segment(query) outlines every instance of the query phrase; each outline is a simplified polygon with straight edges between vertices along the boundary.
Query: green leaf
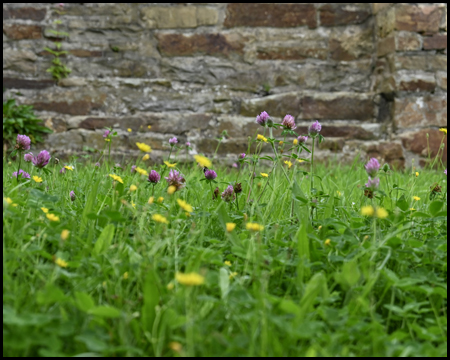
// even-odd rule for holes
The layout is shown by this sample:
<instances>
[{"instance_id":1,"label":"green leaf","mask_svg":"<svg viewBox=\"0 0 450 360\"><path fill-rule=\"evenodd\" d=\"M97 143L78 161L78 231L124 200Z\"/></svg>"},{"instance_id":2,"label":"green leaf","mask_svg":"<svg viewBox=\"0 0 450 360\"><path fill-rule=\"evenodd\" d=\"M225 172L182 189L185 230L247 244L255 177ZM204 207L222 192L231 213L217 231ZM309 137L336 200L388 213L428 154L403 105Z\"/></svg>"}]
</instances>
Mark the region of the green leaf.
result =
<instances>
[{"instance_id":1,"label":"green leaf","mask_svg":"<svg viewBox=\"0 0 450 360\"><path fill-rule=\"evenodd\" d=\"M224 268L221 268L220 271L219 283L221 291L221 295L222 299L225 299L228 294L229 288L229 284L230 282L229 277L228 270Z\"/></svg>"},{"instance_id":2,"label":"green leaf","mask_svg":"<svg viewBox=\"0 0 450 360\"><path fill-rule=\"evenodd\" d=\"M114 236L115 226L112 224L108 224L103 230L99 237L94 246L93 254L98 255L106 251L107 251L110 246Z\"/></svg>"},{"instance_id":3,"label":"green leaf","mask_svg":"<svg viewBox=\"0 0 450 360\"><path fill-rule=\"evenodd\" d=\"M147 273L145 281L143 291L144 302L142 308L142 323L144 331L152 332L153 326L154 321L156 316L156 312L155 307L159 304L160 296L160 289L159 282L153 269Z\"/></svg>"},{"instance_id":4,"label":"green leaf","mask_svg":"<svg viewBox=\"0 0 450 360\"><path fill-rule=\"evenodd\" d=\"M75 294L75 298L76 304L79 309L84 312L87 312L92 309L95 305L94 301L90 295L86 293L82 292L76 292Z\"/></svg>"},{"instance_id":5,"label":"green leaf","mask_svg":"<svg viewBox=\"0 0 450 360\"><path fill-rule=\"evenodd\" d=\"M81 221L80 230L80 234L84 234L83 233L88 221L88 219L87 215L92 212L93 212L93 209L95 202L97 194L97 190L99 182L99 180L95 181L90 188L89 183L87 183L86 190L86 191L90 190L83 212Z\"/></svg>"},{"instance_id":6,"label":"green leaf","mask_svg":"<svg viewBox=\"0 0 450 360\"><path fill-rule=\"evenodd\" d=\"M442 201L433 201L429 206L429 211L433 216L434 217L437 215L442 208L444 204Z\"/></svg>"},{"instance_id":7,"label":"green leaf","mask_svg":"<svg viewBox=\"0 0 450 360\"><path fill-rule=\"evenodd\" d=\"M121 313L120 310L110 306L97 306L92 308L87 312L90 314L96 316L107 318L116 318L120 317Z\"/></svg>"},{"instance_id":8,"label":"green leaf","mask_svg":"<svg viewBox=\"0 0 450 360\"><path fill-rule=\"evenodd\" d=\"M44 288L46 289L41 290L37 293L36 300L38 304L43 305L47 305L59 302L62 302L66 300L66 297L62 291L56 286L52 284L46 284L48 285Z\"/></svg>"},{"instance_id":9,"label":"green leaf","mask_svg":"<svg viewBox=\"0 0 450 360\"><path fill-rule=\"evenodd\" d=\"M397 202L397 207L398 207L403 211L407 211L409 208L409 204L406 200L405 196L403 194Z\"/></svg>"}]
</instances>

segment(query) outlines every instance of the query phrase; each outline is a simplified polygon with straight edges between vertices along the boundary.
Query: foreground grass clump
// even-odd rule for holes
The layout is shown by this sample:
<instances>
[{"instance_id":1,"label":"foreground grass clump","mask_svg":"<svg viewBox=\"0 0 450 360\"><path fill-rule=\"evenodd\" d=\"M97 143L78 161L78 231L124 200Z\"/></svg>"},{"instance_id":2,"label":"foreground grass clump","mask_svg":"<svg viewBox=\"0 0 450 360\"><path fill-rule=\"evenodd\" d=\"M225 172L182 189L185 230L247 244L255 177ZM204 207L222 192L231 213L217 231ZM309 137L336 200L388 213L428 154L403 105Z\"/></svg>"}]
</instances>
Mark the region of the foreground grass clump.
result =
<instances>
[{"instance_id":1,"label":"foreground grass clump","mask_svg":"<svg viewBox=\"0 0 450 360\"><path fill-rule=\"evenodd\" d=\"M446 177L441 171L395 172L372 161L367 166L357 161L350 167L317 165L312 176L306 160L299 161L300 148L290 151L272 142L274 157L266 157L273 167L258 166L258 147L251 161L249 155L241 154L236 169L213 168L214 162L200 155L195 162L178 166L176 157L153 169L142 159L132 166L114 166L108 161L81 163L75 158L68 164L50 164L39 172L28 163L21 167L28 177L15 174L17 163L3 163L3 354L7 356L195 356L447 356L447 222ZM104 136L109 149L112 133ZM177 144L171 139L174 152ZM142 147L143 154L151 149Z\"/></svg>"}]
</instances>

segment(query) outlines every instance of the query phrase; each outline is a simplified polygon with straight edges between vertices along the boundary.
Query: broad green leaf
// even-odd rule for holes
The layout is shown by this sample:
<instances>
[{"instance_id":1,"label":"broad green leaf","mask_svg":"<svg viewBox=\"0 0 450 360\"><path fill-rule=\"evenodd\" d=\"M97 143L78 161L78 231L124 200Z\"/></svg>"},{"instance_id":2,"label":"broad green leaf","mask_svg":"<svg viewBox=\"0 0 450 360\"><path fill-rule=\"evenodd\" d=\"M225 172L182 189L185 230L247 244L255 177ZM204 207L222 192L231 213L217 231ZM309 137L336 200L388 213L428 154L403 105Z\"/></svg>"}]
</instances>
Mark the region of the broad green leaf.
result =
<instances>
[{"instance_id":1,"label":"broad green leaf","mask_svg":"<svg viewBox=\"0 0 450 360\"><path fill-rule=\"evenodd\" d=\"M155 307L159 304L160 296L159 283L154 270L150 270L147 274L144 284L143 294L144 302L142 308L142 324L145 331L152 332L153 324L155 319L156 313Z\"/></svg>"},{"instance_id":2,"label":"broad green leaf","mask_svg":"<svg viewBox=\"0 0 450 360\"><path fill-rule=\"evenodd\" d=\"M219 283L221 291L221 295L222 299L226 298L226 297L228 294L230 281L229 278L228 270L224 268L221 268L220 271Z\"/></svg>"},{"instance_id":3,"label":"broad green leaf","mask_svg":"<svg viewBox=\"0 0 450 360\"><path fill-rule=\"evenodd\" d=\"M86 293L82 292L76 292L75 295L75 299L77 307L82 311L87 312L92 309L95 305L94 301L90 295Z\"/></svg>"},{"instance_id":4,"label":"broad green leaf","mask_svg":"<svg viewBox=\"0 0 450 360\"><path fill-rule=\"evenodd\" d=\"M110 246L113 239L114 235L115 228L113 224L108 224L103 230L96 242L94 246L93 254L98 255L106 251L107 251Z\"/></svg>"},{"instance_id":5,"label":"broad green leaf","mask_svg":"<svg viewBox=\"0 0 450 360\"><path fill-rule=\"evenodd\" d=\"M442 208L444 204L442 201L432 201L434 202L430 203L429 208L430 213L434 216L436 216Z\"/></svg>"}]
</instances>

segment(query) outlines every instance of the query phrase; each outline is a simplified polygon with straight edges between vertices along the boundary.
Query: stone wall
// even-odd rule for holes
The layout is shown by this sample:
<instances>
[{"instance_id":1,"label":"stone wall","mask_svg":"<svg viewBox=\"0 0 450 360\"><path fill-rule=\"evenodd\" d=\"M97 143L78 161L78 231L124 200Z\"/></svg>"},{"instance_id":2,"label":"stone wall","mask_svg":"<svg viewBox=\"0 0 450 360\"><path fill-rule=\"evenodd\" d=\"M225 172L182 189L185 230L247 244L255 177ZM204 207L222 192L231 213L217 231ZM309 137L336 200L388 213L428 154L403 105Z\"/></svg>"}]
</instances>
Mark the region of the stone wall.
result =
<instances>
[{"instance_id":1,"label":"stone wall","mask_svg":"<svg viewBox=\"0 0 450 360\"><path fill-rule=\"evenodd\" d=\"M413 158L423 164L427 157L427 132L432 153L436 153L442 137L437 128L447 125L447 4L352 3L288 4L212 4L78 3L66 4L62 27L71 35L61 43L68 53L64 60L72 71L69 77L55 84L46 70L50 66L51 58L44 48L56 40L52 33L55 4L25 4L3 3L3 86L8 89L4 96L15 95L20 103L33 104L39 115L56 133L49 135L46 146L59 155L103 147L102 128L113 125L120 135L114 146L118 154L136 152L135 141L146 142L154 149L152 156L156 158L168 151L168 137L177 136L181 142L190 141L197 152L212 154L217 144L215 138L225 129L230 136L220 148L219 155L233 162L236 154L247 149L247 138L259 130L253 119L263 110L280 120L287 114L295 116L300 135L314 119L324 124L323 134L328 138L320 147L320 158L351 161L359 150L363 156L376 156L395 165L404 166Z\"/></svg>"}]
</instances>

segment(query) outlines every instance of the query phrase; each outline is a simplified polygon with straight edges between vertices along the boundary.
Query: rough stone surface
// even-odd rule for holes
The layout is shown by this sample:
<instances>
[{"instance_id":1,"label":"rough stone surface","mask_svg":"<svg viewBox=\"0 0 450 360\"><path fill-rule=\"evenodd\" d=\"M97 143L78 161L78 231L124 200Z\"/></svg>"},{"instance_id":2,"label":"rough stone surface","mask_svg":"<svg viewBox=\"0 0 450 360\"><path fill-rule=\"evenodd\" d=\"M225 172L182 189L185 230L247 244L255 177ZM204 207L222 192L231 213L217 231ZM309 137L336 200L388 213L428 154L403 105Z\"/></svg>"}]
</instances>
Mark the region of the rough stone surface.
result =
<instances>
[{"instance_id":1,"label":"rough stone surface","mask_svg":"<svg viewBox=\"0 0 450 360\"><path fill-rule=\"evenodd\" d=\"M438 33L444 9L438 5L421 5L404 4L397 6L396 11L395 25L397 30L402 30L428 34Z\"/></svg>"},{"instance_id":2,"label":"rough stone surface","mask_svg":"<svg viewBox=\"0 0 450 360\"><path fill-rule=\"evenodd\" d=\"M436 50L447 49L447 34L436 34L432 36L424 38L424 44L423 46L425 50Z\"/></svg>"},{"instance_id":3,"label":"rough stone surface","mask_svg":"<svg viewBox=\"0 0 450 360\"><path fill-rule=\"evenodd\" d=\"M215 25L218 20L218 13L216 9L192 6L184 6L166 7L153 6L142 9L142 14L143 20L147 27L152 28L164 29L177 28L194 28L198 26Z\"/></svg>"},{"instance_id":4,"label":"rough stone surface","mask_svg":"<svg viewBox=\"0 0 450 360\"><path fill-rule=\"evenodd\" d=\"M30 7L25 7L23 8L9 8L3 9L3 20L8 19L19 19L28 20L41 21L45 18L47 11L46 9L38 9Z\"/></svg>"},{"instance_id":5,"label":"rough stone surface","mask_svg":"<svg viewBox=\"0 0 450 360\"><path fill-rule=\"evenodd\" d=\"M364 22L368 19L371 14L370 8L370 4L366 3L358 3L338 4L340 3L332 4L329 3L324 5L319 8L320 14L320 24L323 26L335 26L342 25L359 24Z\"/></svg>"},{"instance_id":6,"label":"rough stone surface","mask_svg":"<svg viewBox=\"0 0 450 360\"><path fill-rule=\"evenodd\" d=\"M3 33L9 38L13 40L34 39L38 39L42 38L42 27L35 25L10 24L9 24L3 24Z\"/></svg>"},{"instance_id":7,"label":"rough stone surface","mask_svg":"<svg viewBox=\"0 0 450 360\"><path fill-rule=\"evenodd\" d=\"M409 98L395 99L395 125L399 128L432 127L435 126L447 126L447 96L428 96L426 97Z\"/></svg>"},{"instance_id":8,"label":"rough stone surface","mask_svg":"<svg viewBox=\"0 0 450 360\"><path fill-rule=\"evenodd\" d=\"M425 158L429 156L433 158L437 155L439 150L442 142L445 146L442 159L446 164L447 160L447 136L444 140L444 134L437 130L429 129L427 130L423 130L412 132L408 132L401 135L400 138L402 142L405 149L413 153ZM427 133L429 138L427 140Z\"/></svg>"}]
</instances>

